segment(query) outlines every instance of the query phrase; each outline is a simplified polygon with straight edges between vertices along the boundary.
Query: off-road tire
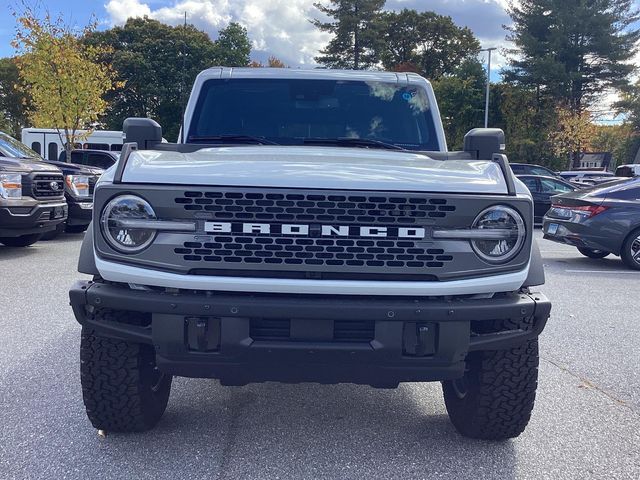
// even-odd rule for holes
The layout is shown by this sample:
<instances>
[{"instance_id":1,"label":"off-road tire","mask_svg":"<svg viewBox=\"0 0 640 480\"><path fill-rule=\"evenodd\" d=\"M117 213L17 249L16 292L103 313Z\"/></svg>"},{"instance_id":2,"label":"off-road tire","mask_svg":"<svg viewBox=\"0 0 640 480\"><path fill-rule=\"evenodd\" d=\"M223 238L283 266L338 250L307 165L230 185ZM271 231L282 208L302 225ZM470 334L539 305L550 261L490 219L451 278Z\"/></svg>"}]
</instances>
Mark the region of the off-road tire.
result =
<instances>
[{"instance_id":1,"label":"off-road tire","mask_svg":"<svg viewBox=\"0 0 640 480\"><path fill-rule=\"evenodd\" d=\"M65 228L65 232L74 234L75 233L81 233L86 231L88 227L88 223L87 225L66 225Z\"/></svg>"},{"instance_id":2,"label":"off-road tire","mask_svg":"<svg viewBox=\"0 0 640 480\"><path fill-rule=\"evenodd\" d=\"M601 259L607 257L611 253L603 250L597 250L586 248L581 247L577 247L578 251L583 255L590 258L595 259Z\"/></svg>"},{"instance_id":3,"label":"off-road tire","mask_svg":"<svg viewBox=\"0 0 640 480\"><path fill-rule=\"evenodd\" d=\"M155 355L152 346L98 336L83 330L81 341L81 383L87 416L95 428L109 432L137 432L149 430L157 424L166 409L170 392L172 378L168 375L162 374L155 369ZM110 320L120 319L126 322L130 312L100 311L96 314Z\"/></svg>"},{"instance_id":4,"label":"off-road tire","mask_svg":"<svg viewBox=\"0 0 640 480\"><path fill-rule=\"evenodd\" d=\"M636 247L640 241L640 229L636 229L628 235L623 244L621 253L621 257L624 263L631 269L640 270L640 261L634 260L632 251L632 247Z\"/></svg>"},{"instance_id":5,"label":"off-road tire","mask_svg":"<svg viewBox=\"0 0 640 480\"><path fill-rule=\"evenodd\" d=\"M17 237L0 237L0 243L1 243L8 247L25 247L31 245L35 243L41 239L42 234L30 234Z\"/></svg>"},{"instance_id":6,"label":"off-road tire","mask_svg":"<svg viewBox=\"0 0 640 480\"><path fill-rule=\"evenodd\" d=\"M537 383L539 358L538 353L538 339L525 342L520 346L506 350L473 352L468 355L464 379L442 382L445 403L451 422L462 435L472 438L498 441L516 437L522 433L529 422L534 405Z\"/></svg>"}]
</instances>

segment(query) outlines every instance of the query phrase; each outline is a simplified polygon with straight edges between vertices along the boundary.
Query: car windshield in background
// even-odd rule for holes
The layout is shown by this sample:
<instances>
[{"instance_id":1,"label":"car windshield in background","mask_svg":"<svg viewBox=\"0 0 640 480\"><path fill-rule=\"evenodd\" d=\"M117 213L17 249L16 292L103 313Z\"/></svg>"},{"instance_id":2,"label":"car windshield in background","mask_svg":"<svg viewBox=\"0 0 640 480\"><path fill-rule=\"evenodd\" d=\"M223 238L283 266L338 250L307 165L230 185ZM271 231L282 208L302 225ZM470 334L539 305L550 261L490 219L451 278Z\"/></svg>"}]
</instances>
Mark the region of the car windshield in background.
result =
<instances>
[{"instance_id":1,"label":"car windshield in background","mask_svg":"<svg viewBox=\"0 0 640 480\"><path fill-rule=\"evenodd\" d=\"M0 132L0 154L10 158L27 158L31 159L42 160L42 157L36 152L17 140L6 134Z\"/></svg>"},{"instance_id":2,"label":"car windshield in background","mask_svg":"<svg viewBox=\"0 0 640 480\"><path fill-rule=\"evenodd\" d=\"M282 145L318 144L327 145L334 141L336 146L353 146L373 148L385 148L385 144L413 150L439 150L428 99L424 90L414 86L400 86L390 83L363 81L263 79L247 79L209 80L205 83L194 112L188 134L187 142L218 143L274 143ZM344 139L362 139L361 143Z\"/></svg>"}]
</instances>

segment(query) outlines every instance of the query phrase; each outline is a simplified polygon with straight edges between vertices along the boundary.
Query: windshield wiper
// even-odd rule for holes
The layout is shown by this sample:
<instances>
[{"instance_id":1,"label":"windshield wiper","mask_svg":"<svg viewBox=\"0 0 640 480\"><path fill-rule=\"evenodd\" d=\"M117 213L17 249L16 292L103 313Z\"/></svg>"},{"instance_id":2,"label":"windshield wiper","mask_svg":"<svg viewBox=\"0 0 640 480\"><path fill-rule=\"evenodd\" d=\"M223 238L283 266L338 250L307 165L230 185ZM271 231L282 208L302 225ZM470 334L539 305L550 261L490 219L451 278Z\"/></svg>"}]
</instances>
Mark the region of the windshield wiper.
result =
<instances>
[{"instance_id":1,"label":"windshield wiper","mask_svg":"<svg viewBox=\"0 0 640 480\"><path fill-rule=\"evenodd\" d=\"M341 137L337 138L305 138L303 144L329 145L348 146L367 148L374 148L398 150L405 151L406 149L394 144L372 139L345 137Z\"/></svg>"},{"instance_id":2,"label":"windshield wiper","mask_svg":"<svg viewBox=\"0 0 640 480\"><path fill-rule=\"evenodd\" d=\"M278 143L267 139L265 137L237 134L220 134L222 135L202 136L190 136L187 141L188 143L194 141L198 142L202 141L206 142L211 141L217 141L227 143L236 143L249 144L256 143L262 145L279 145Z\"/></svg>"}]
</instances>

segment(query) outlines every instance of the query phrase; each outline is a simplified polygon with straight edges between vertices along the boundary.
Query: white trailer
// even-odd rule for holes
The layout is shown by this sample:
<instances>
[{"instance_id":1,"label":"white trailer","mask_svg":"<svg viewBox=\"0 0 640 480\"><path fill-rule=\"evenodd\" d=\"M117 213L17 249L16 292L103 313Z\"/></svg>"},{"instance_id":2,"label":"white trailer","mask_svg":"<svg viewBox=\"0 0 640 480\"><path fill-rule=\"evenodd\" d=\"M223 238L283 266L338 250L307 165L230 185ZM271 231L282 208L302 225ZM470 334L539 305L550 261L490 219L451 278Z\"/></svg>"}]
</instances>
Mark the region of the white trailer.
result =
<instances>
[{"instance_id":1,"label":"white trailer","mask_svg":"<svg viewBox=\"0 0 640 480\"><path fill-rule=\"evenodd\" d=\"M57 129L23 128L21 138L22 142L44 157L45 159L54 161L58 160L60 154L65 148ZM89 136L82 140L77 142L74 148L106 150L111 151L121 151L123 142L123 131L116 131L98 130L92 132ZM80 129L79 134L87 132Z\"/></svg>"}]
</instances>

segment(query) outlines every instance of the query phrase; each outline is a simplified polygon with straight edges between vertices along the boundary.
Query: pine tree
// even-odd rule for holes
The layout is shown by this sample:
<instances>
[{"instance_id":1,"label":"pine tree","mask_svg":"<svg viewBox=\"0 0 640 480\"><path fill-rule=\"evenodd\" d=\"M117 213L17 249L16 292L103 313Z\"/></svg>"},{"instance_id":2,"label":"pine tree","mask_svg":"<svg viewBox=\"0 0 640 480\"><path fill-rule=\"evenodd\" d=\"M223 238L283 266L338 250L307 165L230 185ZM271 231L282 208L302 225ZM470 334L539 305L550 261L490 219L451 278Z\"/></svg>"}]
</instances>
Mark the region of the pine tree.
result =
<instances>
[{"instance_id":1,"label":"pine tree","mask_svg":"<svg viewBox=\"0 0 640 480\"><path fill-rule=\"evenodd\" d=\"M375 65L378 61L378 56L381 45L380 26L380 16L386 0L330 0L331 6L326 6L316 2L314 6L323 13L336 20L332 22L323 22L317 19L310 21L319 29L333 34L334 36L325 49L321 50L320 55L314 59L321 64L333 68L367 69Z\"/></svg>"},{"instance_id":2,"label":"pine tree","mask_svg":"<svg viewBox=\"0 0 640 480\"><path fill-rule=\"evenodd\" d=\"M636 44L640 37L640 32L632 26L640 17L634 9L632 0L521 0L510 5L509 13L513 21L508 39L515 43L515 48L507 52L511 55L510 68L506 71L505 80L537 90L539 96L548 96L565 105L574 113L580 113L593 104L609 89L618 89L626 85L635 68L630 62L636 52Z\"/></svg>"}]
</instances>

